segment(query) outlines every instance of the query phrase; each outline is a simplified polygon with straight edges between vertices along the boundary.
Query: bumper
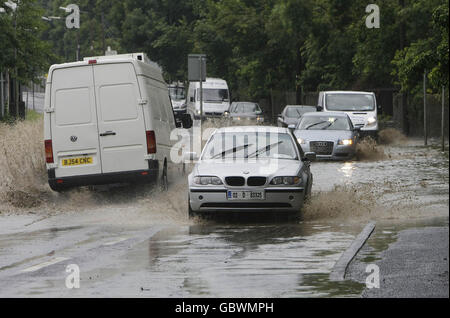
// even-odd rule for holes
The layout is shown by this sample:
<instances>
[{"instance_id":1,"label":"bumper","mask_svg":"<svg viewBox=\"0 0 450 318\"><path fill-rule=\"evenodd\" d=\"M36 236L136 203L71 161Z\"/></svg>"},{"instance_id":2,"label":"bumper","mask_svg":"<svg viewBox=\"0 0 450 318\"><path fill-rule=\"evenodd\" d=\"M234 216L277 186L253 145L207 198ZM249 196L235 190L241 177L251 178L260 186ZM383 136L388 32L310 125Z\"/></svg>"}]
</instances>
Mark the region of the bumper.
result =
<instances>
[{"instance_id":1,"label":"bumper","mask_svg":"<svg viewBox=\"0 0 450 318\"><path fill-rule=\"evenodd\" d=\"M266 211L289 212L299 212L303 206L305 193L304 188L296 187L298 188L265 188L265 200L233 201L227 199L227 189L222 188L218 189L190 188L189 193L189 201L191 208L194 212L234 212L238 211L247 212L261 212ZM249 188L241 190L248 191ZM240 191L240 189L232 189Z\"/></svg>"},{"instance_id":2,"label":"bumper","mask_svg":"<svg viewBox=\"0 0 450 318\"><path fill-rule=\"evenodd\" d=\"M48 182L51 188L56 191L78 186L101 185L119 183L151 183L157 181L159 174L158 161L149 161L149 169L142 170L111 173L88 175L76 176L57 178L55 176L55 170L53 169L48 170Z\"/></svg>"},{"instance_id":3,"label":"bumper","mask_svg":"<svg viewBox=\"0 0 450 318\"><path fill-rule=\"evenodd\" d=\"M378 139L378 129L376 130L360 130L359 135L359 136L362 140L362 138L370 137L376 140Z\"/></svg>"},{"instance_id":4,"label":"bumper","mask_svg":"<svg viewBox=\"0 0 450 318\"><path fill-rule=\"evenodd\" d=\"M317 159L322 160L333 160L337 161L342 160L348 160L352 159L355 155L356 151L356 146L355 144L350 146L341 145L337 145L335 144L332 151L331 155L320 155L316 154ZM310 148L309 144L302 144L301 146L303 151L306 152L310 152Z\"/></svg>"},{"instance_id":5,"label":"bumper","mask_svg":"<svg viewBox=\"0 0 450 318\"><path fill-rule=\"evenodd\" d=\"M186 114L187 110L186 108L182 109L175 109L173 110L175 115L175 116L180 115Z\"/></svg>"}]
</instances>

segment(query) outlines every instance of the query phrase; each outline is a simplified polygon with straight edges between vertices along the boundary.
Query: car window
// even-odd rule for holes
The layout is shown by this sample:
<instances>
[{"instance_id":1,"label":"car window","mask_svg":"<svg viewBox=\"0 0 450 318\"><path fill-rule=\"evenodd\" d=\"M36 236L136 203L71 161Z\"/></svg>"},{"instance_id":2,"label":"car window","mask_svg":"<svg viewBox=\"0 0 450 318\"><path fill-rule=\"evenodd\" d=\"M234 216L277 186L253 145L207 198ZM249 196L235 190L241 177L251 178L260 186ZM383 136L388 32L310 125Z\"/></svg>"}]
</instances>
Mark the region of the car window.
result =
<instances>
[{"instance_id":1,"label":"car window","mask_svg":"<svg viewBox=\"0 0 450 318\"><path fill-rule=\"evenodd\" d=\"M348 93L344 94L326 94L326 106L327 110L332 111L371 111L375 110L375 101L373 95L369 94L351 94Z\"/></svg>"},{"instance_id":2,"label":"car window","mask_svg":"<svg viewBox=\"0 0 450 318\"><path fill-rule=\"evenodd\" d=\"M261 111L258 105L254 103L237 103L235 107L233 108L231 112L233 113L248 114L254 114Z\"/></svg>"},{"instance_id":3,"label":"car window","mask_svg":"<svg viewBox=\"0 0 450 318\"><path fill-rule=\"evenodd\" d=\"M243 132L231 132L227 133L218 133L212 136L205 148L203 155L202 160L215 159L242 159L259 158L286 159L297 160L298 158L294 143L291 136L286 133Z\"/></svg>"}]
</instances>

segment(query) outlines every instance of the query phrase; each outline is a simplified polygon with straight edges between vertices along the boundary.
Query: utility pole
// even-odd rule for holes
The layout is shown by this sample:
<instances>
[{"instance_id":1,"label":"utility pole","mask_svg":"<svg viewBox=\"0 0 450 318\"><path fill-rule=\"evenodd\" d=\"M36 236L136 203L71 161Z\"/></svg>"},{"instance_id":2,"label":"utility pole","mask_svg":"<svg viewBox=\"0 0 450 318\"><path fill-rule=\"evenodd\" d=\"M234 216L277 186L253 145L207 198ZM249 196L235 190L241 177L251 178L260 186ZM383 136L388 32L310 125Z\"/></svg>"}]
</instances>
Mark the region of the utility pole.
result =
<instances>
[{"instance_id":1,"label":"utility pole","mask_svg":"<svg viewBox=\"0 0 450 318\"><path fill-rule=\"evenodd\" d=\"M15 46L14 51L14 61L15 65L14 72L15 73L14 77L14 90L15 110L15 114L16 118L19 118L19 93L20 95L19 88L18 78L17 57L17 46ZM14 11L14 38L17 43L17 14L15 9Z\"/></svg>"},{"instance_id":2,"label":"utility pole","mask_svg":"<svg viewBox=\"0 0 450 318\"><path fill-rule=\"evenodd\" d=\"M441 149L443 153L445 150L445 139L444 135L445 115L445 87L446 86L442 85L442 100L441 119Z\"/></svg>"},{"instance_id":3,"label":"utility pole","mask_svg":"<svg viewBox=\"0 0 450 318\"><path fill-rule=\"evenodd\" d=\"M401 102L402 108L401 106L402 116L402 123L403 133L406 135L410 134L409 133L409 127L408 100L408 96L407 92L403 92L402 95ZM400 37L399 50L403 50L405 46L406 32L406 28L403 16L399 18L401 19L400 26ZM399 0L399 4L402 9L406 8L405 7L405 0Z\"/></svg>"},{"instance_id":4,"label":"utility pole","mask_svg":"<svg viewBox=\"0 0 450 318\"><path fill-rule=\"evenodd\" d=\"M423 77L423 85L424 103L424 145L427 146L428 144L427 125L427 111L426 88L426 82L427 72L425 69Z\"/></svg>"},{"instance_id":5,"label":"utility pole","mask_svg":"<svg viewBox=\"0 0 450 318\"><path fill-rule=\"evenodd\" d=\"M102 11L101 15L102 31L102 53L103 51L102 56L106 50L106 46L105 41L106 41L105 36L105 25L104 18L104 14Z\"/></svg>"}]
</instances>

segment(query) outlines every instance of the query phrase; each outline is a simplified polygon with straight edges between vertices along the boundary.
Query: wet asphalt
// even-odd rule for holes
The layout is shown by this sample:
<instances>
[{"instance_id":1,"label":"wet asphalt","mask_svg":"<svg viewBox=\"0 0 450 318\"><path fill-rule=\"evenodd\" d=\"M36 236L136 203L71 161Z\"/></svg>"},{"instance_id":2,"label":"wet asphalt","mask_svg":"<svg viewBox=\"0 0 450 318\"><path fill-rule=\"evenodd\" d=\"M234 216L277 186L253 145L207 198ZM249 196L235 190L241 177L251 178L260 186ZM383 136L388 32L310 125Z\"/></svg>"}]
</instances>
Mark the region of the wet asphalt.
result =
<instances>
[{"instance_id":1,"label":"wet asphalt","mask_svg":"<svg viewBox=\"0 0 450 318\"><path fill-rule=\"evenodd\" d=\"M436 148L425 149L415 142L386 149L389 155L385 160L335 163L323 162L314 163L312 167L315 179L313 199L326 203L309 212L318 217L296 221L252 218L243 220L187 220L185 181L176 174L172 178L172 187L167 195L149 194L145 199L96 201L89 205L75 203L62 213L48 213L37 208L32 214L19 213L0 216L0 297L448 297L448 154L441 154ZM376 231L349 266L345 282L331 282L329 275L338 259L370 219L377 221ZM361 206L349 205L349 209L336 210L336 206L346 206L346 202L329 203L336 211L325 214L328 196L340 200L334 186L348 184L374 194L376 208L370 210L362 201ZM379 289L368 289L365 284L367 263L379 265L381 283ZM80 288L69 289L66 285L67 265L76 264L80 270Z\"/></svg>"}]
</instances>

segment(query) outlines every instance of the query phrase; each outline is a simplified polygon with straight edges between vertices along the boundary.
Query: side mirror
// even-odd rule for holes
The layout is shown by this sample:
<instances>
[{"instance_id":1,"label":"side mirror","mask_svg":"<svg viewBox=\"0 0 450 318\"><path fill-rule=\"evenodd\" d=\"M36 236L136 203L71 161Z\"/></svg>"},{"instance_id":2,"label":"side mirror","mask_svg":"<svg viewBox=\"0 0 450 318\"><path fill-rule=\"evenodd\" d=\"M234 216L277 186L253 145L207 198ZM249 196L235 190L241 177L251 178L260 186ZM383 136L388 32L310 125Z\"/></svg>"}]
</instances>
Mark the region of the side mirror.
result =
<instances>
[{"instance_id":1,"label":"side mirror","mask_svg":"<svg viewBox=\"0 0 450 318\"><path fill-rule=\"evenodd\" d=\"M323 111L323 107L319 105L316 107L317 112L322 112Z\"/></svg>"},{"instance_id":2,"label":"side mirror","mask_svg":"<svg viewBox=\"0 0 450 318\"><path fill-rule=\"evenodd\" d=\"M187 152L183 154L183 160L184 162L189 161L195 161L199 159L197 153L195 152Z\"/></svg>"},{"instance_id":3,"label":"side mirror","mask_svg":"<svg viewBox=\"0 0 450 318\"><path fill-rule=\"evenodd\" d=\"M360 126L356 126L356 128L355 126L353 130L356 132L360 132L361 131L361 127Z\"/></svg>"},{"instance_id":4,"label":"side mirror","mask_svg":"<svg viewBox=\"0 0 450 318\"><path fill-rule=\"evenodd\" d=\"M288 124L288 129L295 130L296 126L295 124L290 124L289 126Z\"/></svg>"},{"instance_id":5,"label":"side mirror","mask_svg":"<svg viewBox=\"0 0 450 318\"><path fill-rule=\"evenodd\" d=\"M316 161L317 157L316 158L316 153L312 152L306 152L304 155L304 160L302 161L309 161L311 162Z\"/></svg>"},{"instance_id":6,"label":"side mirror","mask_svg":"<svg viewBox=\"0 0 450 318\"><path fill-rule=\"evenodd\" d=\"M190 97L190 102L194 102L194 97Z\"/></svg>"}]
</instances>

